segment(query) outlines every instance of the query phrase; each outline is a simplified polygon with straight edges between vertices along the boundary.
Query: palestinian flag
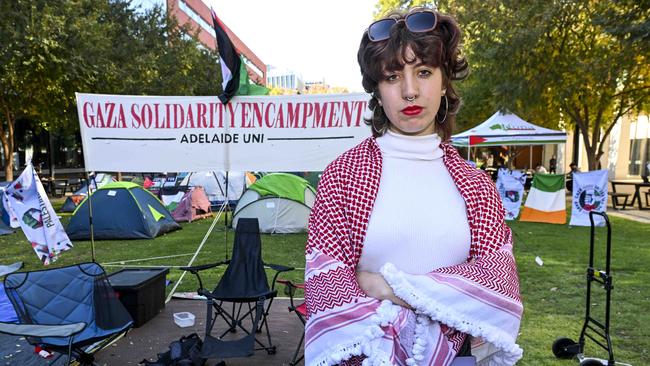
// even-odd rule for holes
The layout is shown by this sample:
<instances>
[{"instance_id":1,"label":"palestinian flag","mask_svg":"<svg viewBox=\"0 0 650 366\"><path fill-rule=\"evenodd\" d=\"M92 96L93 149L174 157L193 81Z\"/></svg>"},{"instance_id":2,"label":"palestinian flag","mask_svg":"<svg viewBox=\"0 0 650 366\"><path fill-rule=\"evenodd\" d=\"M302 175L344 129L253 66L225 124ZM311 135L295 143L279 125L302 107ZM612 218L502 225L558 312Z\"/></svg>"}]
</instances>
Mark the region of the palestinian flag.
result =
<instances>
[{"instance_id":1,"label":"palestinian flag","mask_svg":"<svg viewBox=\"0 0 650 366\"><path fill-rule=\"evenodd\" d=\"M227 104L230 99L237 94L240 82L240 70L242 67L242 62L240 56L228 36L225 30L226 28L217 16L212 8L211 13L217 42L218 50L221 60L222 80L222 87L223 91L219 98L223 104Z\"/></svg>"},{"instance_id":2,"label":"palestinian flag","mask_svg":"<svg viewBox=\"0 0 650 366\"><path fill-rule=\"evenodd\" d=\"M535 174L533 180L532 186L529 192L523 209L520 217L520 221L553 223L556 224L566 224L566 198L564 176L563 174Z\"/></svg>"},{"instance_id":3,"label":"palestinian flag","mask_svg":"<svg viewBox=\"0 0 650 366\"><path fill-rule=\"evenodd\" d=\"M264 86L258 85L250 81L248 71L242 58L241 62L242 66L240 72L239 84L239 88L236 95L268 95L270 90Z\"/></svg>"},{"instance_id":4,"label":"palestinian flag","mask_svg":"<svg viewBox=\"0 0 650 366\"><path fill-rule=\"evenodd\" d=\"M217 41L218 51L221 58L222 81L222 87L223 91L219 98L223 104L227 104L232 97L236 95L269 95L269 89L263 86L255 84L250 81L245 63L241 55L240 56L227 34L225 26L216 15L212 8L211 13Z\"/></svg>"}]
</instances>

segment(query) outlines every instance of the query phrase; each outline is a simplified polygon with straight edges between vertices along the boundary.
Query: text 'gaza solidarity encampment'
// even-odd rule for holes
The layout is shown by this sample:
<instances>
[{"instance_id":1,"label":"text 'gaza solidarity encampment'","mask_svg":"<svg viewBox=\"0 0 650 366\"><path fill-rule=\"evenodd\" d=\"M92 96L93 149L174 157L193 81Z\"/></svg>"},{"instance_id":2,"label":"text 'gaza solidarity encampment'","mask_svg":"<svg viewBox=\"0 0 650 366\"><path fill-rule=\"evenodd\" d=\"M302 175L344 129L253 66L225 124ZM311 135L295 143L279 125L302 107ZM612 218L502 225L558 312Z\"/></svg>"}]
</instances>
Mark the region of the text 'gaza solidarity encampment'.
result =
<instances>
[{"instance_id":1,"label":"text 'gaza solidarity encampment'","mask_svg":"<svg viewBox=\"0 0 650 366\"><path fill-rule=\"evenodd\" d=\"M309 102L237 102L224 105L218 102L210 103L121 103L109 101L97 102L86 101L81 105L83 122L87 128L108 129L190 129L219 128L268 128L311 129L341 127L358 127L363 124L363 116L367 106L367 101L349 100L345 101Z\"/></svg>"}]
</instances>

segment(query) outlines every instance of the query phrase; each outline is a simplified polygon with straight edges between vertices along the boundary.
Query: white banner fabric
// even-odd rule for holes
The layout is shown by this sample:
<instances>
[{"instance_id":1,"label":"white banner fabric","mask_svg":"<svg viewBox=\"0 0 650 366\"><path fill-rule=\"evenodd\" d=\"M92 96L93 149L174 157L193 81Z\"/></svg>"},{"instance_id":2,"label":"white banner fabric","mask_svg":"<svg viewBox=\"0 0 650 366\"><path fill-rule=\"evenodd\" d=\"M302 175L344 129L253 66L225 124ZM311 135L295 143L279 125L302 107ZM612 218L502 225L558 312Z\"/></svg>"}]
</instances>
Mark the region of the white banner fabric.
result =
<instances>
[{"instance_id":1,"label":"white banner fabric","mask_svg":"<svg viewBox=\"0 0 650 366\"><path fill-rule=\"evenodd\" d=\"M20 226L35 252L45 266L56 260L59 253L72 248L72 244L67 235L48 199L43 187L31 164L28 164L22 174L4 191L3 204L10 217L12 227Z\"/></svg>"},{"instance_id":2,"label":"white banner fabric","mask_svg":"<svg viewBox=\"0 0 650 366\"><path fill-rule=\"evenodd\" d=\"M496 186L502 201L506 214L506 220L514 220L518 217L522 202L524 191L524 186L526 179L526 175L521 171L515 170L499 169L498 173Z\"/></svg>"},{"instance_id":3,"label":"white banner fabric","mask_svg":"<svg viewBox=\"0 0 650 366\"><path fill-rule=\"evenodd\" d=\"M321 171L341 153L354 146L371 134L370 129L362 119L369 116L367 104L370 98L367 93L346 94L234 97L226 106L215 97L99 95L76 93L86 171L135 172L147 171L168 172L217 170L252 171Z\"/></svg>"},{"instance_id":4,"label":"white banner fabric","mask_svg":"<svg viewBox=\"0 0 650 366\"><path fill-rule=\"evenodd\" d=\"M573 173L573 183L571 219L569 225L574 226L590 226L589 212L593 211L598 212L605 212L607 204L608 196L607 186L608 186L608 170L598 170L581 173ZM594 222L596 226L604 226L605 222L603 216L594 216Z\"/></svg>"}]
</instances>

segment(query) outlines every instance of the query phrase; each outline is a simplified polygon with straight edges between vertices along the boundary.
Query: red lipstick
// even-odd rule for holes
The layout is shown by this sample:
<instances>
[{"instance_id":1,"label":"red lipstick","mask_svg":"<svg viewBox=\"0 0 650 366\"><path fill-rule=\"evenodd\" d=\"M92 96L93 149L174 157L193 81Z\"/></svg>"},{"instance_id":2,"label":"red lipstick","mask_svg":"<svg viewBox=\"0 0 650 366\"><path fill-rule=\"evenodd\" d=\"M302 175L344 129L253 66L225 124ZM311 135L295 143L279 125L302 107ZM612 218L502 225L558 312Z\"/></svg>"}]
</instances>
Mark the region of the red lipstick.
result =
<instances>
[{"instance_id":1,"label":"red lipstick","mask_svg":"<svg viewBox=\"0 0 650 366\"><path fill-rule=\"evenodd\" d=\"M401 110L402 113L408 116L414 116L420 114L423 109L422 107L414 105L415 106L409 106Z\"/></svg>"}]
</instances>

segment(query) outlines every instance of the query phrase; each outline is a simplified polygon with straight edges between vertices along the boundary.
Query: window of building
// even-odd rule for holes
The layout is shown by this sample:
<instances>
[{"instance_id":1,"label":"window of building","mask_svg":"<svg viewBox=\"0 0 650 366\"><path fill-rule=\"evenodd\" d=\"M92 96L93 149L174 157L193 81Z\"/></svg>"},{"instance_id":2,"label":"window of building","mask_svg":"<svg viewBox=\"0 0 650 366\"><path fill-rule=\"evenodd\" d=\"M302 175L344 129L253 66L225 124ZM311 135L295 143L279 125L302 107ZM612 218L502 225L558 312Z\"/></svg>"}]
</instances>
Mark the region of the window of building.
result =
<instances>
[{"instance_id":1,"label":"window of building","mask_svg":"<svg viewBox=\"0 0 650 366\"><path fill-rule=\"evenodd\" d=\"M647 119L641 119L630 123L630 155L628 169L628 175L641 175L646 176L650 174L647 168L647 165L650 161L650 140L648 120Z\"/></svg>"}]
</instances>

